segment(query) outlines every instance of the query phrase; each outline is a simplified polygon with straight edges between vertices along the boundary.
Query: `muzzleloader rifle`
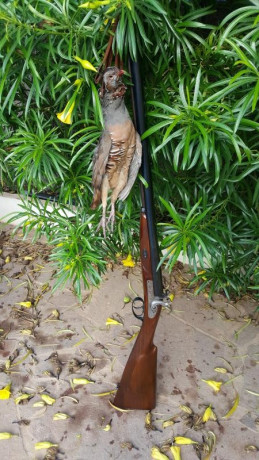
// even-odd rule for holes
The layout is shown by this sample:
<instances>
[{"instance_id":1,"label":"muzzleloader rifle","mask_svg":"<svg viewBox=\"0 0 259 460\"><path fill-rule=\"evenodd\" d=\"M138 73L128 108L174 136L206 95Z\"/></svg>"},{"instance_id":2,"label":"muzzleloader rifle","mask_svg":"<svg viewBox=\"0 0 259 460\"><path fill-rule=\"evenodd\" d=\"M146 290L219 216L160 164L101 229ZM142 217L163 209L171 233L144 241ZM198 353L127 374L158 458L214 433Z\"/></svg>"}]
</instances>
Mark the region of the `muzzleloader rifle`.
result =
<instances>
[{"instance_id":1,"label":"muzzleloader rifle","mask_svg":"<svg viewBox=\"0 0 259 460\"><path fill-rule=\"evenodd\" d=\"M132 307L136 317L143 320L142 326L127 362L114 400L115 406L125 409L137 409L150 410L156 406L157 347L152 343L162 306L166 304L163 290L161 270L158 269L159 255L154 214L150 159L148 148L148 142L145 138L142 142L142 157L141 174L147 183L145 187L141 182L141 198L142 202L140 222L140 248L143 284L144 299L138 298L134 299ZM130 60L130 68L133 85L132 96L136 129L141 136L145 132L144 108L139 63ZM143 309L143 315L135 313L138 308Z\"/></svg>"}]
</instances>

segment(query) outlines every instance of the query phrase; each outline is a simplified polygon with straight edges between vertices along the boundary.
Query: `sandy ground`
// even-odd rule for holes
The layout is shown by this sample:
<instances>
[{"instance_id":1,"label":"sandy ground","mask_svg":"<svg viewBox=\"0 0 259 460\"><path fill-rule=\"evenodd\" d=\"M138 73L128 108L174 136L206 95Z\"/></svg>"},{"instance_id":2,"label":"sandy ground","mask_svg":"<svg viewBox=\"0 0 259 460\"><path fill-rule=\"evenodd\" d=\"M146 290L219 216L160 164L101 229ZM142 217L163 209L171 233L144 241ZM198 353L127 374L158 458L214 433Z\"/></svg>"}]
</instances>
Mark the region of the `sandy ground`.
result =
<instances>
[{"instance_id":1,"label":"sandy ground","mask_svg":"<svg viewBox=\"0 0 259 460\"><path fill-rule=\"evenodd\" d=\"M120 412L110 405L114 397L113 392L103 397L97 394L115 391L141 323L132 315L131 304L124 305L124 296L134 297L132 288L138 295L142 294L141 271L139 266L126 270L121 265L112 266L104 277L100 288L84 293L84 299L81 305L69 288L52 292L54 269L48 261L48 248L42 243L33 245L18 238L10 239L8 229L2 228L0 238L0 306L1 310L0 339L0 390L11 383L10 399L1 399L0 440L1 460L55 459L62 460L151 459L151 448L156 445L165 456L156 458L173 458L170 448L176 436L186 436L200 444L181 446L181 460L209 459L214 460L238 460L259 458L258 430L259 426L259 389L258 374L259 352L256 320L253 314L257 303L248 297L229 303L225 297L217 294L211 302L205 294L196 295L188 286L188 268L179 263L171 275L164 274L166 286L175 296L169 308L162 311L155 337L158 349L157 390L157 405L150 415L145 411ZM203 422L202 417L206 408L211 405L216 419ZM224 382L217 394L203 379ZM50 449L35 450L35 444L45 441L58 445ZM112 317L122 323L106 327L107 317ZM215 443L210 457L203 451L214 439ZM236 409L230 416L223 418L233 406L239 395L240 399ZM10 439L1 440L2 431L16 435ZM87 379L91 383L78 385L77 378ZM68 418L55 420L59 412L67 414ZM32 306L28 309L19 302L31 302Z\"/></svg>"}]
</instances>

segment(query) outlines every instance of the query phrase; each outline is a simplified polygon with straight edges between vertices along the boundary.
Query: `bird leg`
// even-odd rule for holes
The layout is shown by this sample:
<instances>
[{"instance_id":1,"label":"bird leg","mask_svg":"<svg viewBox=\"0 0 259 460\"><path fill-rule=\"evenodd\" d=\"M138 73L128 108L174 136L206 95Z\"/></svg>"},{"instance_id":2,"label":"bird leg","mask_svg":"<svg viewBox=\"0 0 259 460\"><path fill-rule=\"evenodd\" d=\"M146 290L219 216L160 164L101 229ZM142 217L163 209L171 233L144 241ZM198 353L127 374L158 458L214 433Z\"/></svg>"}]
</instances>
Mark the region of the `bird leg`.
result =
<instances>
[{"instance_id":1,"label":"bird leg","mask_svg":"<svg viewBox=\"0 0 259 460\"><path fill-rule=\"evenodd\" d=\"M114 229L115 217L115 203L113 202L111 202L111 209L109 217L107 221L107 226L110 221L111 223L111 229L112 233Z\"/></svg>"},{"instance_id":2,"label":"bird leg","mask_svg":"<svg viewBox=\"0 0 259 460\"><path fill-rule=\"evenodd\" d=\"M99 224L97 228L97 232L102 226L104 238L106 238L106 213L107 201L109 186L108 179L106 175L103 180L102 189L102 217Z\"/></svg>"},{"instance_id":3,"label":"bird leg","mask_svg":"<svg viewBox=\"0 0 259 460\"><path fill-rule=\"evenodd\" d=\"M104 238L106 238L106 206L103 206L102 213L102 217L97 228L97 232L99 231L101 227L102 227Z\"/></svg>"}]
</instances>

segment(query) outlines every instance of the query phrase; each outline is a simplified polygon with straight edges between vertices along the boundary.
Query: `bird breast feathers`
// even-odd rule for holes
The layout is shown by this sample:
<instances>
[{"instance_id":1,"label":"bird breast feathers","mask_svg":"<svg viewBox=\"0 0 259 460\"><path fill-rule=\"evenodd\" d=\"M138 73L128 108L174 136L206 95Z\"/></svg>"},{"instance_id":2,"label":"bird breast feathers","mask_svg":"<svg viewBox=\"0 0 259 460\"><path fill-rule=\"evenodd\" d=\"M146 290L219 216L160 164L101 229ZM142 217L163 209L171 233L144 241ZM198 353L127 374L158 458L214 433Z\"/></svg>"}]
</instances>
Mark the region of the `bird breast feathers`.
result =
<instances>
[{"instance_id":1,"label":"bird breast feathers","mask_svg":"<svg viewBox=\"0 0 259 460\"><path fill-rule=\"evenodd\" d=\"M113 143L127 143L130 139L135 133L134 127L130 119L126 122L122 124L124 125L119 124L115 124L111 126L107 126L109 132Z\"/></svg>"}]
</instances>

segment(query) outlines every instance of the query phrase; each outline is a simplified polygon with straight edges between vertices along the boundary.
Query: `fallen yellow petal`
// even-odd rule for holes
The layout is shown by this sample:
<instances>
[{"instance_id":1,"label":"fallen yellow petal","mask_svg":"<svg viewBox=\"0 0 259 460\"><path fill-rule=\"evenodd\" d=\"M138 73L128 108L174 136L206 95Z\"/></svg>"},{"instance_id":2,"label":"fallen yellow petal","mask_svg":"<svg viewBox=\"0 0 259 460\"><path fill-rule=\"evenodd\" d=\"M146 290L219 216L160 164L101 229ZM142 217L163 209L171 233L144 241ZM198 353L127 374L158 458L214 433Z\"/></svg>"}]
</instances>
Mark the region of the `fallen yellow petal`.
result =
<instances>
[{"instance_id":1,"label":"fallen yellow petal","mask_svg":"<svg viewBox=\"0 0 259 460\"><path fill-rule=\"evenodd\" d=\"M16 304L26 308L31 308L32 304L30 301L25 301L27 302L22 302L16 303Z\"/></svg>"},{"instance_id":2,"label":"fallen yellow petal","mask_svg":"<svg viewBox=\"0 0 259 460\"><path fill-rule=\"evenodd\" d=\"M210 460L213 449L216 443L216 438L215 434L211 431L208 431L205 441L205 442L203 445L204 452L207 454L203 457L203 460Z\"/></svg>"},{"instance_id":3,"label":"fallen yellow petal","mask_svg":"<svg viewBox=\"0 0 259 460\"><path fill-rule=\"evenodd\" d=\"M150 411L146 414L145 421L145 428L150 428L152 425L152 415Z\"/></svg>"},{"instance_id":4,"label":"fallen yellow petal","mask_svg":"<svg viewBox=\"0 0 259 460\"><path fill-rule=\"evenodd\" d=\"M198 444L198 442L192 440L192 439L185 437L180 436L176 436L174 439L174 443L178 444L183 445Z\"/></svg>"},{"instance_id":5,"label":"fallen yellow petal","mask_svg":"<svg viewBox=\"0 0 259 460\"><path fill-rule=\"evenodd\" d=\"M229 417L234 413L237 408L238 407L240 398L238 394L237 396L232 407L222 418L226 419L227 418Z\"/></svg>"},{"instance_id":6,"label":"fallen yellow petal","mask_svg":"<svg viewBox=\"0 0 259 460\"><path fill-rule=\"evenodd\" d=\"M5 400L5 399L9 399L11 394L10 387L11 389L11 383L9 384L0 390L0 399Z\"/></svg>"},{"instance_id":7,"label":"fallen yellow petal","mask_svg":"<svg viewBox=\"0 0 259 460\"><path fill-rule=\"evenodd\" d=\"M184 405L180 405L181 410L189 414L192 414L193 413L192 409L188 406Z\"/></svg>"},{"instance_id":8,"label":"fallen yellow petal","mask_svg":"<svg viewBox=\"0 0 259 460\"><path fill-rule=\"evenodd\" d=\"M6 440L12 438L13 436L17 436L19 435L15 435L8 432L0 432L0 440Z\"/></svg>"},{"instance_id":9,"label":"fallen yellow petal","mask_svg":"<svg viewBox=\"0 0 259 460\"><path fill-rule=\"evenodd\" d=\"M34 407L44 407L45 406L45 402L43 401L38 401L34 403L33 406Z\"/></svg>"},{"instance_id":10,"label":"fallen yellow petal","mask_svg":"<svg viewBox=\"0 0 259 460\"><path fill-rule=\"evenodd\" d=\"M176 446L171 446L170 449L173 455L174 459L175 460L181 460L181 458L180 447Z\"/></svg>"},{"instance_id":11,"label":"fallen yellow petal","mask_svg":"<svg viewBox=\"0 0 259 460\"><path fill-rule=\"evenodd\" d=\"M211 419L212 420L217 420L217 419L212 409L211 410L211 405L209 406L205 409L202 419L202 420L204 423Z\"/></svg>"},{"instance_id":12,"label":"fallen yellow petal","mask_svg":"<svg viewBox=\"0 0 259 460\"><path fill-rule=\"evenodd\" d=\"M108 319L107 317L106 324L107 325L123 325L122 323L114 319L109 317Z\"/></svg>"},{"instance_id":13,"label":"fallen yellow petal","mask_svg":"<svg viewBox=\"0 0 259 460\"><path fill-rule=\"evenodd\" d=\"M103 431L107 431L105 432L110 431L111 427L111 424L107 424L103 429Z\"/></svg>"},{"instance_id":14,"label":"fallen yellow petal","mask_svg":"<svg viewBox=\"0 0 259 460\"><path fill-rule=\"evenodd\" d=\"M175 295L172 293L170 295L169 293L169 298L171 302L174 300Z\"/></svg>"},{"instance_id":15,"label":"fallen yellow petal","mask_svg":"<svg viewBox=\"0 0 259 460\"><path fill-rule=\"evenodd\" d=\"M53 309L55 310L52 310L52 314L55 318L59 319L60 315L59 311L57 309Z\"/></svg>"},{"instance_id":16,"label":"fallen yellow petal","mask_svg":"<svg viewBox=\"0 0 259 460\"><path fill-rule=\"evenodd\" d=\"M70 101L69 101L66 106L65 109L61 112L56 114L58 119L63 123L66 124L72 124L72 114L75 104L75 102L72 103L68 109L68 105L70 104Z\"/></svg>"},{"instance_id":17,"label":"fallen yellow petal","mask_svg":"<svg viewBox=\"0 0 259 460\"><path fill-rule=\"evenodd\" d=\"M87 384L94 383L94 382L85 378L75 378L73 379L72 380L73 384L76 385L83 385Z\"/></svg>"},{"instance_id":18,"label":"fallen yellow petal","mask_svg":"<svg viewBox=\"0 0 259 460\"><path fill-rule=\"evenodd\" d=\"M226 368L225 368L218 367L214 368L214 371L219 373L223 373L224 374L228 372Z\"/></svg>"},{"instance_id":19,"label":"fallen yellow petal","mask_svg":"<svg viewBox=\"0 0 259 460\"><path fill-rule=\"evenodd\" d=\"M11 365L11 361L9 358L5 363L5 369L8 370L9 370Z\"/></svg>"},{"instance_id":20,"label":"fallen yellow petal","mask_svg":"<svg viewBox=\"0 0 259 460\"><path fill-rule=\"evenodd\" d=\"M164 421L162 425L164 427L162 428L166 428L175 424L175 422L171 419Z\"/></svg>"},{"instance_id":21,"label":"fallen yellow petal","mask_svg":"<svg viewBox=\"0 0 259 460\"><path fill-rule=\"evenodd\" d=\"M33 335L32 332L33 334L33 330L31 329L23 329L19 331L22 333L20 334L27 335Z\"/></svg>"},{"instance_id":22,"label":"fallen yellow petal","mask_svg":"<svg viewBox=\"0 0 259 460\"><path fill-rule=\"evenodd\" d=\"M133 267L135 266L135 262L133 261L132 256L133 255L129 254L126 259L124 259L121 261L124 266L127 267Z\"/></svg>"},{"instance_id":23,"label":"fallen yellow petal","mask_svg":"<svg viewBox=\"0 0 259 460\"><path fill-rule=\"evenodd\" d=\"M42 400L48 405L53 405L56 400L57 399L55 399L50 396L46 394L42 394L40 395Z\"/></svg>"},{"instance_id":24,"label":"fallen yellow petal","mask_svg":"<svg viewBox=\"0 0 259 460\"><path fill-rule=\"evenodd\" d=\"M253 445L249 445L245 446L245 451L249 453L252 452L258 452L259 450L259 448L257 446Z\"/></svg>"},{"instance_id":25,"label":"fallen yellow petal","mask_svg":"<svg viewBox=\"0 0 259 460\"><path fill-rule=\"evenodd\" d=\"M81 59L80 57L76 56L74 56L74 59L80 63L84 69L89 70L96 72L97 72L97 69L87 60Z\"/></svg>"},{"instance_id":26,"label":"fallen yellow petal","mask_svg":"<svg viewBox=\"0 0 259 460\"><path fill-rule=\"evenodd\" d=\"M10 263L11 259L10 256L7 256L5 260L6 265L7 264Z\"/></svg>"},{"instance_id":27,"label":"fallen yellow petal","mask_svg":"<svg viewBox=\"0 0 259 460\"><path fill-rule=\"evenodd\" d=\"M37 442L34 447L35 447L35 450L48 449L51 447L58 447L58 444L56 444L49 442L45 441L43 442Z\"/></svg>"},{"instance_id":28,"label":"fallen yellow petal","mask_svg":"<svg viewBox=\"0 0 259 460\"><path fill-rule=\"evenodd\" d=\"M68 414L59 412L53 415L53 420L65 420L71 417Z\"/></svg>"},{"instance_id":29,"label":"fallen yellow petal","mask_svg":"<svg viewBox=\"0 0 259 460\"><path fill-rule=\"evenodd\" d=\"M202 379L202 381L206 383L210 386L212 387L215 392L219 392L222 384L223 384L223 382L210 380L206 380Z\"/></svg>"},{"instance_id":30,"label":"fallen yellow petal","mask_svg":"<svg viewBox=\"0 0 259 460\"><path fill-rule=\"evenodd\" d=\"M161 452L157 446L153 446L151 449L151 455L152 459L159 460L169 460L169 459L166 455Z\"/></svg>"},{"instance_id":31,"label":"fallen yellow petal","mask_svg":"<svg viewBox=\"0 0 259 460\"><path fill-rule=\"evenodd\" d=\"M35 395L25 393L23 394L22 394L18 396L14 399L15 403L15 404L19 404L21 401L26 400L27 400L33 397Z\"/></svg>"}]
</instances>

